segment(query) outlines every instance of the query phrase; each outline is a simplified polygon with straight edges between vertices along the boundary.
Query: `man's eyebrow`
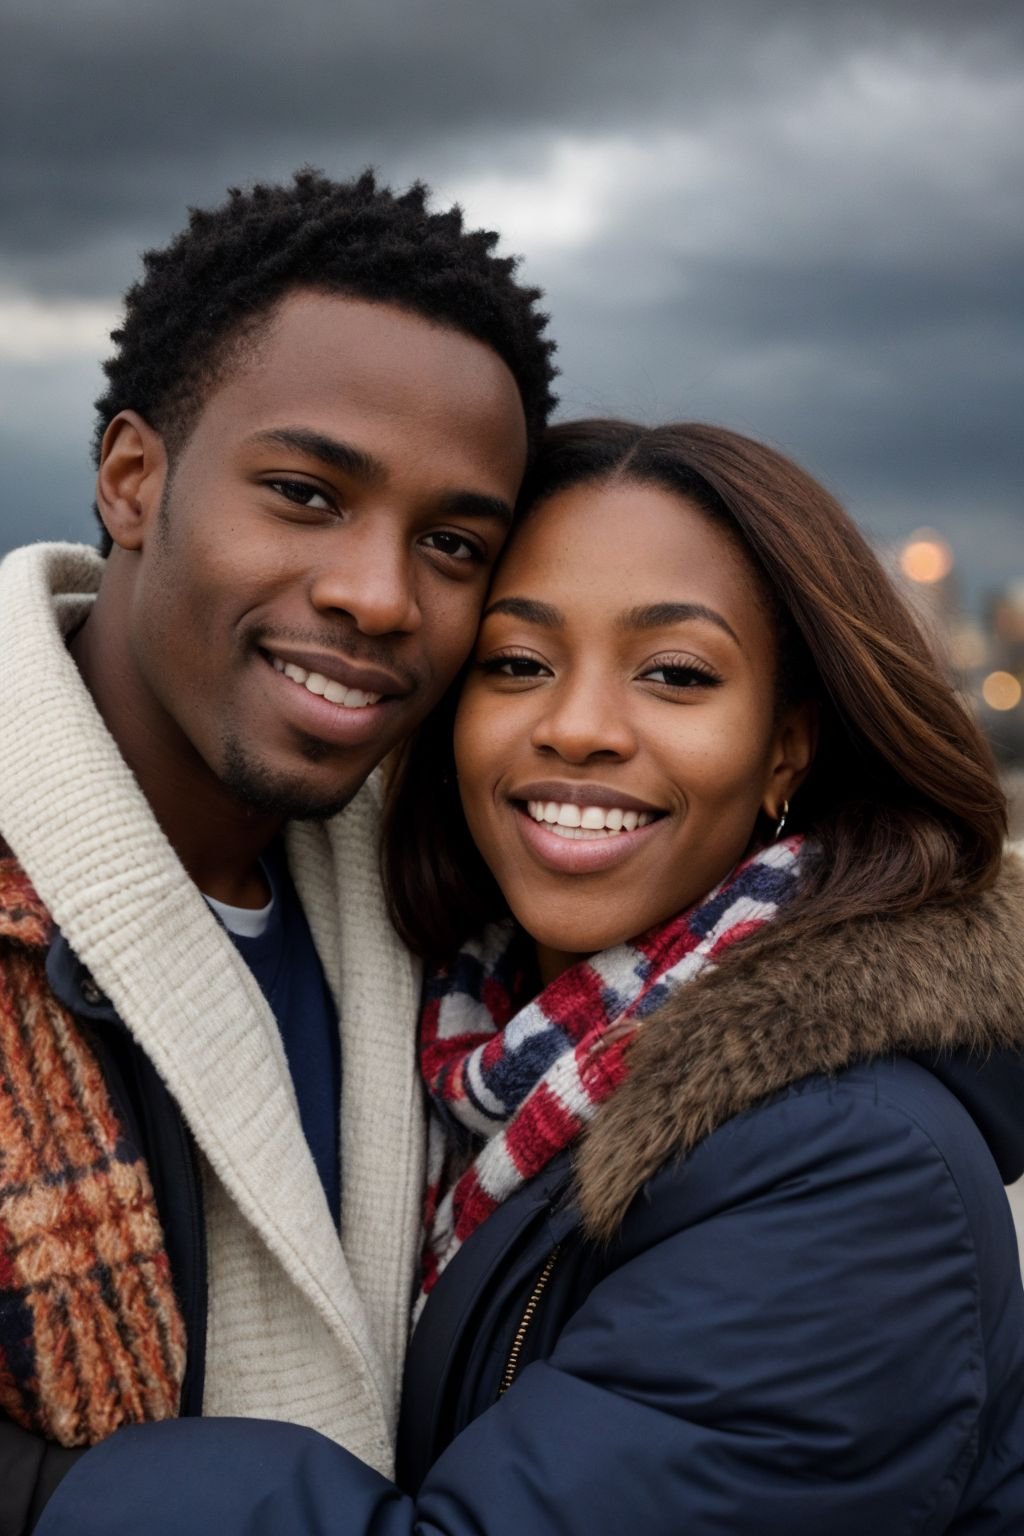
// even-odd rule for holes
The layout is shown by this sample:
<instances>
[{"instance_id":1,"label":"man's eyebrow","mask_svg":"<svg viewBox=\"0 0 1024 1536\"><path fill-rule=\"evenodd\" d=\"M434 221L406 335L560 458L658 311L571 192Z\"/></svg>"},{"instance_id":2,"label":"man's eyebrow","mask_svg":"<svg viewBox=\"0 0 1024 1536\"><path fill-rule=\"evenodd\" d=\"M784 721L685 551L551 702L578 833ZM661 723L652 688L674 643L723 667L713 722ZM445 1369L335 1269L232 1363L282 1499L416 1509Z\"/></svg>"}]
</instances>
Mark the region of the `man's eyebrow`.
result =
<instances>
[{"instance_id":1,"label":"man's eyebrow","mask_svg":"<svg viewBox=\"0 0 1024 1536\"><path fill-rule=\"evenodd\" d=\"M456 491L442 497L441 511L445 516L495 520L506 527L511 526L513 519L513 508L509 503L500 497L469 491Z\"/></svg>"},{"instance_id":2,"label":"man's eyebrow","mask_svg":"<svg viewBox=\"0 0 1024 1536\"><path fill-rule=\"evenodd\" d=\"M289 449L308 456L366 482L381 481L387 476L384 465L371 455L343 441L310 429L285 427L271 429L253 434L248 440L251 444Z\"/></svg>"},{"instance_id":3,"label":"man's eyebrow","mask_svg":"<svg viewBox=\"0 0 1024 1536\"><path fill-rule=\"evenodd\" d=\"M712 623L727 633L742 651L742 645L733 628L721 614L704 604L688 602L664 602L650 605L635 607L622 613L617 620L617 627L626 630L643 630L659 628L696 619Z\"/></svg>"},{"instance_id":4,"label":"man's eyebrow","mask_svg":"<svg viewBox=\"0 0 1024 1536\"><path fill-rule=\"evenodd\" d=\"M505 614L533 624L550 628L559 629L564 626L564 617L560 610L549 604L528 598L510 597L497 600L487 607L482 617L486 618L494 614Z\"/></svg>"}]
</instances>

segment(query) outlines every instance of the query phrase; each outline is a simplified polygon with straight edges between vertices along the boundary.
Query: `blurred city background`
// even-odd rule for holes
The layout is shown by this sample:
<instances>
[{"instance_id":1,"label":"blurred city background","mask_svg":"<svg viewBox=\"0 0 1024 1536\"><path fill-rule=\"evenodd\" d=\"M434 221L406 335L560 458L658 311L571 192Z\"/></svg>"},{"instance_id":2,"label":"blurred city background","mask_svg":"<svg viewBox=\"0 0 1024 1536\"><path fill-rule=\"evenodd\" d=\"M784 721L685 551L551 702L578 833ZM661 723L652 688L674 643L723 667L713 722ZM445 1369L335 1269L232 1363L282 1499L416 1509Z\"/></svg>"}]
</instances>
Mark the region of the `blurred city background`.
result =
<instances>
[{"instance_id":1,"label":"blurred city background","mask_svg":"<svg viewBox=\"0 0 1024 1536\"><path fill-rule=\"evenodd\" d=\"M901 544L887 546L881 551L893 579L912 605L967 706L980 722L994 747L1008 798L1011 836L1024 855L1024 600L1024 516L1015 543L1007 549L1007 580L983 593L974 611L965 608L954 546L930 527L916 530ZM1018 1244L1024 1270L1024 1180L1010 1191L1018 1233Z\"/></svg>"},{"instance_id":2,"label":"blurred city background","mask_svg":"<svg viewBox=\"0 0 1024 1536\"><path fill-rule=\"evenodd\" d=\"M964 606L954 547L931 528L916 529L906 541L883 551L890 573L916 611L937 652L958 686L962 699L983 726L996 752L1008 798L1011 837L1024 855L1024 597L1024 517L1016 541L1007 551L1008 580L985 591L973 613ZM1023 1180L1010 1191L1024 1270L1024 1184Z\"/></svg>"},{"instance_id":3,"label":"blurred city background","mask_svg":"<svg viewBox=\"0 0 1024 1536\"><path fill-rule=\"evenodd\" d=\"M1024 437L1019 420L1024 381L1024 7L1012 0L775 0L632 0L526 0L501 8L475 0L294 0L288 7L251 0L46 0L5 0L0 26L6 68L0 113L0 453L0 552L33 538L93 539L89 439L109 333L144 248L164 243L184 222L186 206L219 201L229 183L282 178L305 162L343 178L371 163L398 186L420 177L524 256L523 277L544 287L562 367L560 414L719 421L775 443L818 475L856 516L921 616L959 689L992 740L1006 781L1015 838L1024 839Z\"/></svg>"},{"instance_id":4,"label":"blurred city background","mask_svg":"<svg viewBox=\"0 0 1024 1536\"><path fill-rule=\"evenodd\" d=\"M1024 579L1024 499L1017 541L1007 548L1007 579L980 592L973 611L964 604L962 585L958 577L956 547L931 528L916 529L899 545L883 545L880 551L895 582L910 603L968 709L975 715L990 739L1001 768L1009 802L1011 839L1024 839Z\"/></svg>"}]
</instances>

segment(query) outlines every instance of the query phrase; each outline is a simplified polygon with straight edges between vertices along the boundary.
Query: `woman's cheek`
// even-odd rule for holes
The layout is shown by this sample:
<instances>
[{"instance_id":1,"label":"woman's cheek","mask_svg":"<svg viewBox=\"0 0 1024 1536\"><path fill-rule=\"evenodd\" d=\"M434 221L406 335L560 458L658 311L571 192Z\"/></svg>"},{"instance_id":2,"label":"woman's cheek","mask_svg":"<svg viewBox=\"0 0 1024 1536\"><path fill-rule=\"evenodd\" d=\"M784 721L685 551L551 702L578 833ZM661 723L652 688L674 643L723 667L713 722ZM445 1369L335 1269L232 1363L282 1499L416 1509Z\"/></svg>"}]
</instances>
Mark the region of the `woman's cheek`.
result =
<instances>
[{"instance_id":1,"label":"woman's cheek","mask_svg":"<svg viewBox=\"0 0 1024 1536\"><path fill-rule=\"evenodd\" d=\"M491 792L501 758L500 752L496 755L493 744L502 716L492 707L494 702L470 681L466 686L456 714L453 739L455 763L464 810L475 837L479 810L491 797Z\"/></svg>"},{"instance_id":2,"label":"woman's cheek","mask_svg":"<svg viewBox=\"0 0 1024 1536\"><path fill-rule=\"evenodd\" d=\"M464 771L468 771L471 765L472 746L479 738L476 727L476 722L479 712L477 692L471 680L464 687L456 713L453 731L453 748L456 765L461 781Z\"/></svg>"}]
</instances>

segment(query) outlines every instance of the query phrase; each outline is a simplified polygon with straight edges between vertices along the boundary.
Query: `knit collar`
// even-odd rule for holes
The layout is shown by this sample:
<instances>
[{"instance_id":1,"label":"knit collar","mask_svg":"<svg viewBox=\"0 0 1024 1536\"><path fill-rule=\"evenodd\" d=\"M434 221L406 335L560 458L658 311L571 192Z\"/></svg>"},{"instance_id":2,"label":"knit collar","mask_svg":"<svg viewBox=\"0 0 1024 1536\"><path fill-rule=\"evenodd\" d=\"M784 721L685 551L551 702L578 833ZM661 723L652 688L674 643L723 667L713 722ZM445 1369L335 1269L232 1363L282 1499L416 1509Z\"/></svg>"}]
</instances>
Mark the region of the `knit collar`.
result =
<instances>
[{"instance_id":1,"label":"knit collar","mask_svg":"<svg viewBox=\"0 0 1024 1536\"><path fill-rule=\"evenodd\" d=\"M186 874L98 713L64 642L100 587L104 564L94 552L76 545L37 545L12 552L0 566L0 826L25 875L9 870L9 928L44 943L42 905L169 1086L215 1176L280 1267L334 1336L366 1434L358 1443L374 1464L385 1465L389 1425L394 1421L417 1241L422 1162L422 1111L413 1050L417 975L387 922L378 869L379 792L369 783L340 817L325 825L299 824L287 830L289 863L336 1001L344 974L342 1157L355 1198L344 1201L341 1245L301 1126L279 1031L254 978ZM381 1083L393 1095L394 1112L381 1112ZM38 895L25 905L26 879Z\"/></svg>"}]
</instances>

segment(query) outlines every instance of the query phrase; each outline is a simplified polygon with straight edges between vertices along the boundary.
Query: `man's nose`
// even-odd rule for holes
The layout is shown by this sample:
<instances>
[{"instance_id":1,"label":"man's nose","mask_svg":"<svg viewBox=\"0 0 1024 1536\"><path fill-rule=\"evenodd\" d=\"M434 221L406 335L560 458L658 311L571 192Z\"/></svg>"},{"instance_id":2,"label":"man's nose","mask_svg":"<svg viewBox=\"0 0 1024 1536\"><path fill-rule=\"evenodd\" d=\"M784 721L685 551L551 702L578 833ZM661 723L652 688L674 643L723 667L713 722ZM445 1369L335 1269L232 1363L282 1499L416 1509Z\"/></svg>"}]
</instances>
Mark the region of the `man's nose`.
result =
<instances>
[{"instance_id":1,"label":"man's nose","mask_svg":"<svg viewBox=\"0 0 1024 1536\"><path fill-rule=\"evenodd\" d=\"M311 592L312 603L322 613L346 613L362 634L377 635L414 632L422 621L416 585L415 554L400 529L382 527L379 521L369 519L362 525L348 525L334 536L329 558L315 572Z\"/></svg>"}]
</instances>

